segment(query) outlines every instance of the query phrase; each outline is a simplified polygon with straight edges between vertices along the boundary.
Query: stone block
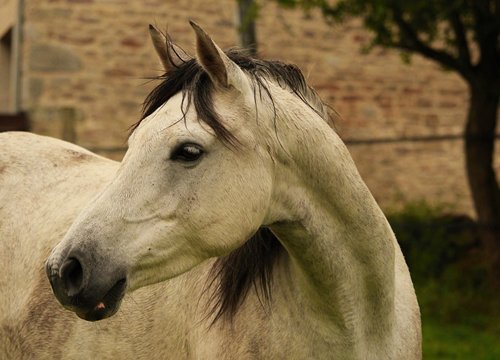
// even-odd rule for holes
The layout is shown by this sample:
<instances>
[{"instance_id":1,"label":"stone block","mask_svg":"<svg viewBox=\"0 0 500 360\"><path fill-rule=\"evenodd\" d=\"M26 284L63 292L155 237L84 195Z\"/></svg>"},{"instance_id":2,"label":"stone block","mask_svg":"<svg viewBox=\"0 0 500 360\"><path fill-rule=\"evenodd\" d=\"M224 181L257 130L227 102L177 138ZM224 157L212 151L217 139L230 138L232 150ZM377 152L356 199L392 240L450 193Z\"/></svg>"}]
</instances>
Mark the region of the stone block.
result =
<instances>
[{"instance_id":1,"label":"stone block","mask_svg":"<svg viewBox=\"0 0 500 360\"><path fill-rule=\"evenodd\" d=\"M29 54L29 69L33 71L54 72L74 72L82 69L82 63L77 54L68 48L47 44L36 44L31 47Z\"/></svg>"},{"instance_id":2,"label":"stone block","mask_svg":"<svg viewBox=\"0 0 500 360\"><path fill-rule=\"evenodd\" d=\"M36 103L40 97L43 92L43 88L44 82L43 84L43 79L39 78L31 78L29 81L29 89L28 87L29 96L31 104L36 104Z\"/></svg>"},{"instance_id":3,"label":"stone block","mask_svg":"<svg viewBox=\"0 0 500 360\"><path fill-rule=\"evenodd\" d=\"M81 120L83 117L83 113L77 109L70 107L34 107L29 113L30 124L33 132L44 135L60 138L70 142L76 142L76 135L75 128L76 122Z\"/></svg>"}]
</instances>

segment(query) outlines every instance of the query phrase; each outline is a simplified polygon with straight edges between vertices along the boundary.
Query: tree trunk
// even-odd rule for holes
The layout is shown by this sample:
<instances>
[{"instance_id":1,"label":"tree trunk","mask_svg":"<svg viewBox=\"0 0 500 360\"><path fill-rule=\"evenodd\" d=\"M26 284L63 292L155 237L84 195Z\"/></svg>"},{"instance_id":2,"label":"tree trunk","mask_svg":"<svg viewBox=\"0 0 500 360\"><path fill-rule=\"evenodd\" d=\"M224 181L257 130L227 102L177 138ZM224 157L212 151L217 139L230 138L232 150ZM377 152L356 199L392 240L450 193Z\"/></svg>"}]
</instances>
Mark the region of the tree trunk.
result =
<instances>
[{"instance_id":1,"label":"tree trunk","mask_svg":"<svg viewBox=\"0 0 500 360\"><path fill-rule=\"evenodd\" d=\"M470 105L465 133L465 149L468 180L480 228L481 244L484 255L483 259L492 276L497 277L500 273L500 189L493 166L495 139L500 92L499 80L496 75L491 73L469 82L470 88Z\"/></svg>"}]
</instances>

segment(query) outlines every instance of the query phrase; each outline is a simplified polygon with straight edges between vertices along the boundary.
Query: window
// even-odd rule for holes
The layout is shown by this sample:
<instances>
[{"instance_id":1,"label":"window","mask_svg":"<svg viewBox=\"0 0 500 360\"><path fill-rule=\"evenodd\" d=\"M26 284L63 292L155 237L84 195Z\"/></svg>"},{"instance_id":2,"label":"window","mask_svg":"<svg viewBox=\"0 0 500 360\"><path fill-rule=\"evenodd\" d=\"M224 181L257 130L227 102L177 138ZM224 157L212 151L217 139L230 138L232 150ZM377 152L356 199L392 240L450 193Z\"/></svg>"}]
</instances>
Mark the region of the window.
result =
<instances>
[{"instance_id":1,"label":"window","mask_svg":"<svg viewBox=\"0 0 500 360\"><path fill-rule=\"evenodd\" d=\"M0 112L5 113L14 112L13 106L12 91L11 92L13 85L11 80L12 60L12 27L1 37L0 42Z\"/></svg>"}]
</instances>

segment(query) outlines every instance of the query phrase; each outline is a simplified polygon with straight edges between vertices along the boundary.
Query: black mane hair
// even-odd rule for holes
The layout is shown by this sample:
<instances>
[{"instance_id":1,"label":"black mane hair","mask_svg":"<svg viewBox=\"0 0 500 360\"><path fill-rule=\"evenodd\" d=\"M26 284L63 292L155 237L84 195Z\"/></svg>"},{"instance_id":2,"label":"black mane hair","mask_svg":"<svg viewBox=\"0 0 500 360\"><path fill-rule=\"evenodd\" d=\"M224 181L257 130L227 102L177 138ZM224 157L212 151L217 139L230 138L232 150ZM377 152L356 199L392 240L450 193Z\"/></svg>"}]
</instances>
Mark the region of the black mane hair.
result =
<instances>
[{"instance_id":1,"label":"black mane hair","mask_svg":"<svg viewBox=\"0 0 500 360\"><path fill-rule=\"evenodd\" d=\"M216 259L211 271L211 280L206 288L210 293L209 297L211 305L207 316L213 315L214 323L221 318L232 319L253 286L262 304L270 304L272 292L272 270L278 258L285 250L274 234L267 228L261 227L244 245L227 255ZM194 105L198 118L212 128L219 139L227 145L237 146L238 141L231 132L227 130L216 111L212 99L214 87L208 75L195 59L183 60L176 54L168 54L180 63L156 79L161 81L146 98L141 119L130 128L132 132L139 126L142 120L149 116L176 94L182 92L181 110L184 118L190 106ZM279 61L262 60L250 57L244 51L232 49L226 52L230 59L249 75L253 84L254 98L265 94L270 99L276 115L275 103L266 82L270 80L290 91L326 121L330 121L327 108L313 89L308 86L303 75L297 66L283 63Z\"/></svg>"}]
</instances>

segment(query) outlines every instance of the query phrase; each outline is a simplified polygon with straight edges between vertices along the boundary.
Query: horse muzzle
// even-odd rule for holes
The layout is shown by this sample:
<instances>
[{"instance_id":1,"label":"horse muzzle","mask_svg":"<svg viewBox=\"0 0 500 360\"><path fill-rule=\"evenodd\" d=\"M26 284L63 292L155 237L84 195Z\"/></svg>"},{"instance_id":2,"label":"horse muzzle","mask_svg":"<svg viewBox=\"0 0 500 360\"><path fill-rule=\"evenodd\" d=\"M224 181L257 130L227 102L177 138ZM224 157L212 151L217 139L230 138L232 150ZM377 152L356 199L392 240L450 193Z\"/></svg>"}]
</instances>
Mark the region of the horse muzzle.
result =
<instances>
[{"instance_id":1,"label":"horse muzzle","mask_svg":"<svg viewBox=\"0 0 500 360\"><path fill-rule=\"evenodd\" d=\"M97 263L87 260L96 258L95 256L89 257L85 256L81 253L70 252L66 257L49 257L46 264L46 272L55 296L60 303L67 309L74 312L81 318L88 321L95 321L107 318L115 314L118 310L125 293L127 285L125 273L120 267L112 267L108 261L101 261Z\"/></svg>"}]
</instances>

